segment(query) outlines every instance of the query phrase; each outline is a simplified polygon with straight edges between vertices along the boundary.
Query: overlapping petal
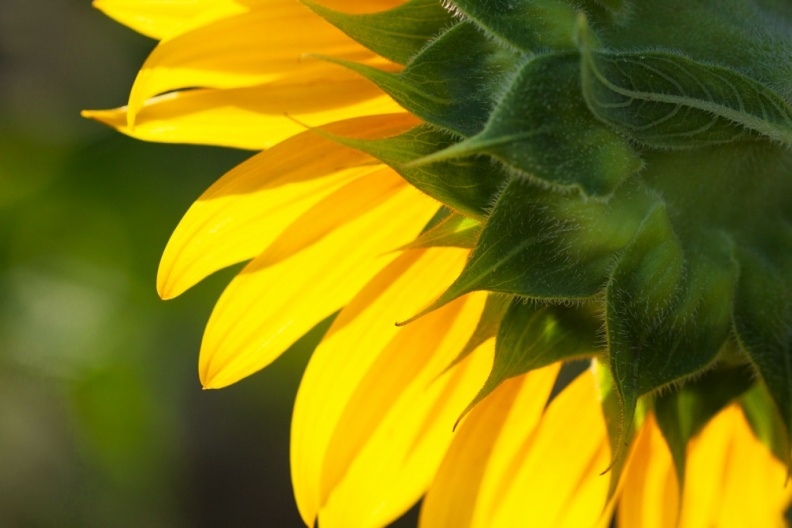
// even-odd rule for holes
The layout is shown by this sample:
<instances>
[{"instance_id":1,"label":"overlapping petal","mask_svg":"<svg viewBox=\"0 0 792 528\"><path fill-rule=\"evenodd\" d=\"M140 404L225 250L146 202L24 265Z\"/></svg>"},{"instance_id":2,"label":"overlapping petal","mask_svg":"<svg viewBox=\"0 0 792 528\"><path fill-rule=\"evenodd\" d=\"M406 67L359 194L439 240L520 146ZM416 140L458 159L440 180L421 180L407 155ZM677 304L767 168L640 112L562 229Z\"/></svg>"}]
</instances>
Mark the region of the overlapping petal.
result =
<instances>
[{"instance_id":1,"label":"overlapping petal","mask_svg":"<svg viewBox=\"0 0 792 528\"><path fill-rule=\"evenodd\" d=\"M499 477L508 472L512 459L534 432L543 412L560 367L556 364L506 381L492 394L475 408L462 424L441 465L424 502L421 513L420 526L428 528L443 526L451 526L462 528L480 525L497 500L499 491L497 484Z\"/></svg>"},{"instance_id":2,"label":"overlapping petal","mask_svg":"<svg viewBox=\"0 0 792 528\"><path fill-rule=\"evenodd\" d=\"M602 415L598 403L594 376L589 372L580 376L552 402L538 427L536 434L526 442L513 460L514 467L496 483L492 482L502 493L488 516L480 518L479 526L508 527L521 523L533 526L545 526L577 528L597 526L610 515L605 509L609 479L600 473L610 463L610 450Z\"/></svg>"},{"instance_id":3,"label":"overlapping petal","mask_svg":"<svg viewBox=\"0 0 792 528\"><path fill-rule=\"evenodd\" d=\"M269 0L94 0L93 5L113 19L147 36L160 40L219 19L249 11L252 6L257 5L265 6ZM350 13L366 13L386 10L401 4L405 0L324 0L320 3L339 11Z\"/></svg>"},{"instance_id":4,"label":"overlapping petal","mask_svg":"<svg viewBox=\"0 0 792 528\"><path fill-rule=\"evenodd\" d=\"M679 527L684 528L695 528L701 526L717 526L721 528L735 528L749 526L778 527L786 526L784 513L792 498L792 488L788 484L786 467L754 436L741 411L737 405L732 405L723 411L707 425L698 438L691 441Z\"/></svg>"},{"instance_id":5,"label":"overlapping petal","mask_svg":"<svg viewBox=\"0 0 792 528\"><path fill-rule=\"evenodd\" d=\"M537 410L547 397L548 381L554 376L556 367L530 374L525 380L512 380L471 414L491 413L487 419L498 421L498 415L505 416L501 426L487 430L474 425L474 417L462 427L455 456L460 462L480 466L472 473L473 482L452 484L448 475L440 475L427 500L427 511L423 516L423 526L458 526L489 527L544 526L579 528L606 525L610 515L607 505L608 477L599 474L609 463L610 451L592 373L585 373L576 379L554 399L538 422ZM442 489L447 486L468 489L462 493L472 496L475 487L474 507L464 506L461 517L449 511L457 506L452 503L454 490ZM526 423L522 422L522 409L527 411ZM444 471L453 471L449 461L444 467ZM485 462L474 460L478 456L485 456ZM453 520L460 523L442 524Z\"/></svg>"},{"instance_id":6,"label":"overlapping petal","mask_svg":"<svg viewBox=\"0 0 792 528\"><path fill-rule=\"evenodd\" d=\"M464 296L402 328L393 324L417 313L446 289L462 268L469 251L457 248L395 250L410 243L439 207L371 156L334 143L320 131L303 131L304 125L358 138L393 136L419 123L371 83L314 54L394 70L401 68L368 49L294 0L96 0L95 6L125 24L160 41L139 72L126 107L84 113L138 139L269 150L236 167L198 199L177 228L163 255L157 287L164 298L173 297L220 268L252 258L219 299L206 329L198 368L206 388L226 386L264 367L319 321L341 311L311 360L297 398L292 433L292 470L298 505L306 525L324 528L385 526L403 513L428 489L420 526L487 527L538 526L579 528L608 526L615 502L619 499L618 524L629 528L781 526L792 492L783 486L786 470L754 436L736 405L720 413L688 446L687 479L681 493L670 455L651 411L641 426L614 497L608 495L610 475L600 476L612 457L593 375L584 372L547 405L560 366L556 364L506 381L466 417L455 435L451 426L485 380L493 361L491 341L455 364L485 306L482 292ZM390 55L364 34L389 20L398 28L387 36L430 38L448 21L436 3L415 1L401 14L339 26L408 67L405 79L372 73L372 78L391 79L394 96L418 88L423 99L456 108L456 95L500 77L501 68L466 60L481 52L496 65L524 63L511 49L475 46L457 62L461 40L408 64L417 47L402 55ZM529 29L545 31L542 12L557 9L556 2L538 2L520 19L520 7L451 2L468 16L463 25L498 40L491 27L513 26L519 39ZM495 95L462 100L461 121L479 106L488 115L510 120L522 111L523 96L489 110ZM402 4L404 0L321 0L322 5L348 13L372 13ZM524 221L547 230L549 241L566 229L562 222L548 221L541 206ZM593 25L607 25L614 8L583 2ZM537 258L557 257L573 270L576 252L566 246L530 255ZM423 34L412 24L427 6L443 16ZM497 203L485 226L523 222L519 214L497 215ZM559 101L541 99L558 88L548 80L548 87L531 94L544 108L557 109ZM565 6L560 19L566 44L574 14ZM568 59L575 91L580 83L578 60L570 51ZM518 118L513 137L533 137ZM591 108L590 96L575 107L584 116ZM587 18L578 17L578 32L585 37ZM712 98L705 84L691 82L688 92L702 88ZM424 118L438 126L444 122L429 112ZM633 31L625 19L616 33ZM646 110L654 104L649 96L639 109ZM729 329L726 316L718 346ZM597 153L608 144L602 139L593 148ZM422 93L433 82L443 89ZM668 383L664 378L641 395ZM541 68L529 71L545 82ZM455 175L453 164L441 170ZM609 171L613 160L602 159Z\"/></svg>"},{"instance_id":7,"label":"overlapping petal","mask_svg":"<svg viewBox=\"0 0 792 528\"><path fill-rule=\"evenodd\" d=\"M85 111L83 115L111 126L123 133L141 140L175 143L206 144L256 150L265 149L303 131L305 125L317 127L331 122L362 116L396 113L402 111L397 104L368 81L347 70L340 69L332 72L309 72L304 75L293 75L287 79L249 87L225 89L198 89L173 92L147 100L136 116L134 128L127 125L127 106L111 110Z\"/></svg>"},{"instance_id":8,"label":"overlapping petal","mask_svg":"<svg viewBox=\"0 0 792 528\"><path fill-rule=\"evenodd\" d=\"M271 0L262 5L253 2L248 12L221 19L162 40L149 56L139 72L131 91L128 106L128 126L134 127L136 115L150 97L174 90L188 88L226 88L247 87L276 80L297 72L322 72L331 71L339 67L305 54L318 52L338 58L356 61L384 63L377 55L359 44L294 0Z\"/></svg>"},{"instance_id":9,"label":"overlapping petal","mask_svg":"<svg viewBox=\"0 0 792 528\"><path fill-rule=\"evenodd\" d=\"M162 298L175 297L210 274L229 265L252 258L261 253L278 235L281 231L309 208L348 181L376 170L377 166L372 158L358 151L343 147L309 131L294 137L236 167L213 185L191 206L172 235L161 260L157 284ZM332 133L371 136L395 134L415 123L413 118L403 115L353 120L338 123L328 128Z\"/></svg>"},{"instance_id":10,"label":"overlapping petal","mask_svg":"<svg viewBox=\"0 0 792 528\"><path fill-rule=\"evenodd\" d=\"M636 441L635 453L625 476L624 489L620 502L618 514L619 525L640 528L698 528L702 527L735 528L748 526L785 527L784 514L792 499L792 491L786 483L786 467L755 437L738 406L733 404L716 416L690 444L688 450L686 477L679 504L679 491L672 459L653 417L649 417Z\"/></svg>"},{"instance_id":11,"label":"overlapping petal","mask_svg":"<svg viewBox=\"0 0 792 528\"><path fill-rule=\"evenodd\" d=\"M649 415L634 441L632 457L623 477L623 489L617 513L619 525L640 528L675 528L679 510L679 488L671 456L653 415Z\"/></svg>"},{"instance_id":12,"label":"overlapping petal","mask_svg":"<svg viewBox=\"0 0 792 528\"><path fill-rule=\"evenodd\" d=\"M462 267L467 251L454 248L407 251L370 281L340 314L309 362L295 405L292 432L292 471L296 497L303 518L309 526L317 516L330 526L380 526L405 509L423 493L452 438L452 424L482 384L492 357L475 358L439 377L467 340L483 307L483 296L464 300L445 311L403 327L394 326L436 295Z\"/></svg>"},{"instance_id":13,"label":"overlapping petal","mask_svg":"<svg viewBox=\"0 0 792 528\"><path fill-rule=\"evenodd\" d=\"M166 38L186 29L200 26L230 16L248 11L248 5L255 0L232 0L94 0L93 5L107 15L119 22L145 35L159 40ZM259 0L261 4L267 0Z\"/></svg>"},{"instance_id":14,"label":"overlapping petal","mask_svg":"<svg viewBox=\"0 0 792 528\"><path fill-rule=\"evenodd\" d=\"M299 240L286 240L272 251L263 253L244 268L228 286L219 300L206 327L199 360L199 373L205 388L218 388L228 385L266 366L313 326L345 305L363 285L397 255L391 251L411 240L434 213L436 205L399 180L394 173L387 172L371 175L383 179L370 185L382 191L376 207L355 218L338 216L322 225L327 235L316 241L315 232L301 232ZM336 195L336 205L340 208L359 206L353 193L343 201ZM294 254L294 244L308 246Z\"/></svg>"}]
</instances>

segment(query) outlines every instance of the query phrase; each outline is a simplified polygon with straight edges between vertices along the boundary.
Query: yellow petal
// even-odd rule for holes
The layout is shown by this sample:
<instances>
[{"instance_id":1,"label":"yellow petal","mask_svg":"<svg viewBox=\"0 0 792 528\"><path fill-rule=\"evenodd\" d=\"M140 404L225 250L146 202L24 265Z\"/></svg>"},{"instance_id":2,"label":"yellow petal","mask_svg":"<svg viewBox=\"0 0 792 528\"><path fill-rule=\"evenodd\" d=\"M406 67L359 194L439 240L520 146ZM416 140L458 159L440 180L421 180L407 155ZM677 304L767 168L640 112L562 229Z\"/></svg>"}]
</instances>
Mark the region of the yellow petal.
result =
<instances>
[{"instance_id":1,"label":"yellow petal","mask_svg":"<svg viewBox=\"0 0 792 528\"><path fill-rule=\"evenodd\" d=\"M360 14L365 13L371 13L394 8L406 2L408 0L319 0L318 3L335 10L350 13Z\"/></svg>"},{"instance_id":2,"label":"yellow petal","mask_svg":"<svg viewBox=\"0 0 792 528\"><path fill-rule=\"evenodd\" d=\"M171 36L188 29L198 27L226 17L248 11L253 4L266 5L266 0L95 0L92 5L113 19L145 35L160 40ZM405 0L324 0L319 3L333 9L350 13L366 13L386 10L401 4Z\"/></svg>"},{"instance_id":3,"label":"yellow petal","mask_svg":"<svg viewBox=\"0 0 792 528\"><path fill-rule=\"evenodd\" d=\"M792 496L792 489L786 481L786 469L753 434L737 405L732 405L716 416L690 444L680 528L691 528L705 526L716 526L720 528L735 528L751 526L778 527L786 526L783 516Z\"/></svg>"},{"instance_id":4,"label":"yellow petal","mask_svg":"<svg viewBox=\"0 0 792 528\"><path fill-rule=\"evenodd\" d=\"M345 183L375 170L372 158L362 153L339 145L308 131L286 141L236 167L211 186L190 208L172 235L161 260L157 283L160 295L164 298L175 297L208 275L229 265L249 259L261 253L278 235L282 230L312 206ZM398 133L416 122L410 117L384 116L341 122L328 127L328 131L344 135L361 135L373 137Z\"/></svg>"},{"instance_id":5,"label":"yellow petal","mask_svg":"<svg viewBox=\"0 0 792 528\"><path fill-rule=\"evenodd\" d=\"M157 39L162 39L177 33L187 27L194 27L226 17L245 12L249 9L242 3L231 0L95 0L92 5L110 17L144 35ZM206 16L208 12L212 12L212 16Z\"/></svg>"},{"instance_id":6,"label":"yellow petal","mask_svg":"<svg viewBox=\"0 0 792 528\"><path fill-rule=\"evenodd\" d=\"M279 356L285 349L317 323L341 308L382 267L395 258L395 254L388 252L414 237L437 209L437 204L403 183L401 190L374 209L348 223L340 226L319 241L284 260L276 261L281 256L266 253L251 262L227 287L217 304L207 325L199 359L199 369L202 382L206 388L221 388L261 369ZM307 242L314 241L314 233L306 233ZM351 205L336 202L341 209Z\"/></svg>"},{"instance_id":7,"label":"yellow petal","mask_svg":"<svg viewBox=\"0 0 792 528\"><path fill-rule=\"evenodd\" d=\"M136 115L148 98L169 91L186 88L230 88L250 86L276 80L286 74L298 71L328 71L339 67L324 61L303 56L308 53L318 53L355 61L377 61L376 55L362 46L294 0L272 0L263 6L254 4L249 12L222 19L162 41L151 53L139 72L131 91L128 106L129 127L133 127Z\"/></svg>"},{"instance_id":8,"label":"yellow petal","mask_svg":"<svg viewBox=\"0 0 792 528\"><path fill-rule=\"evenodd\" d=\"M329 470L325 478L325 465L329 463L328 451L344 413L370 370L377 368L377 360L386 350L393 351L395 346L405 354L410 354L409 350L398 346L400 334L409 335L410 326L398 328L393 324L419 309L444 290L462 269L468 251L455 248L437 248L429 250L408 251L384 269L368 283L339 315L312 357L304 376L296 401L292 429L292 478L298 505L306 524L312 525L324 503L328 489L337 478L338 471ZM437 363L438 368L432 375L436 377L454 356L451 352L445 364ZM378 434L398 435L398 426L391 429ZM447 425L449 433L456 415Z\"/></svg>"},{"instance_id":9,"label":"yellow petal","mask_svg":"<svg viewBox=\"0 0 792 528\"><path fill-rule=\"evenodd\" d=\"M495 482L509 469L512 458L533 432L541 416L557 375L559 363L506 381L474 409L461 425L423 503L419 526L430 528L445 526L459 528L471 527L476 508L488 512L497 498ZM485 479L489 485L482 489ZM487 346L494 346L491 340Z\"/></svg>"},{"instance_id":10,"label":"yellow petal","mask_svg":"<svg viewBox=\"0 0 792 528\"><path fill-rule=\"evenodd\" d=\"M455 358L469 337L481 314L486 296L480 293L469 296L448 309L402 328L379 354L358 383L335 427L324 458L321 495L323 505L319 513L319 525L326 528L367 527L375 528L388 525L411 507L426 490L453 438L453 425L460 413L481 387L491 366L493 351L479 351L461 364L438 378L438 374Z\"/></svg>"},{"instance_id":11,"label":"yellow petal","mask_svg":"<svg viewBox=\"0 0 792 528\"><path fill-rule=\"evenodd\" d=\"M488 527L545 526L557 528L583 528L599 525L605 509L609 482L608 475L599 475L610 461L610 451L593 376L589 371L574 380L550 405L537 427L537 431L512 459L512 465L500 478L484 483L496 491L497 500L491 512L477 511L473 526Z\"/></svg>"},{"instance_id":12,"label":"yellow petal","mask_svg":"<svg viewBox=\"0 0 792 528\"><path fill-rule=\"evenodd\" d=\"M619 526L639 528L675 528L679 509L679 489L675 471L670 453L655 420L654 415L649 415L635 439L631 456L624 473L622 491L618 509Z\"/></svg>"},{"instance_id":13,"label":"yellow petal","mask_svg":"<svg viewBox=\"0 0 792 528\"><path fill-rule=\"evenodd\" d=\"M175 92L149 99L137 115L134 128L127 127L127 107L110 110L83 112L83 116L101 121L132 137L149 141L180 143L205 144L259 150L267 148L305 130L303 123L313 127L354 117L402 112L401 108L390 98L368 81L348 70L338 69L337 71L321 73L310 71L303 75L290 77L287 81L277 81L257 86L231 89L200 89Z\"/></svg>"}]
</instances>

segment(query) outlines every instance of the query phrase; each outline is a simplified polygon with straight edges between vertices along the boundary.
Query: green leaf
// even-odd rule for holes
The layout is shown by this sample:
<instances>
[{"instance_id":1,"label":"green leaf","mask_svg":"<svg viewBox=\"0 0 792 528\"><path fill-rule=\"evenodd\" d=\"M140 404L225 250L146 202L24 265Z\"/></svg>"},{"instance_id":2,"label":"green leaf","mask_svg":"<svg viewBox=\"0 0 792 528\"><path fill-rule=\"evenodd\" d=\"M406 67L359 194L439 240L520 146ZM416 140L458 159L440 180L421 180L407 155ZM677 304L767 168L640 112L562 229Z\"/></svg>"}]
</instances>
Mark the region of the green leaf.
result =
<instances>
[{"instance_id":1,"label":"green leaf","mask_svg":"<svg viewBox=\"0 0 792 528\"><path fill-rule=\"evenodd\" d=\"M414 56L435 36L443 29L451 24L452 19L448 12L435 0L411 0L390 10L370 14L354 15L336 11L309 0L300 0L310 9L343 31L355 40L384 57L401 64L405 64Z\"/></svg>"},{"instance_id":2,"label":"green leaf","mask_svg":"<svg viewBox=\"0 0 792 528\"><path fill-rule=\"evenodd\" d=\"M767 255L741 248L739 255L741 270L734 311L734 324L740 344L756 366L780 415L788 439L792 434L792 276L792 259L770 259ZM778 241L777 248L789 251L789 242Z\"/></svg>"},{"instance_id":3,"label":"green leaf","mask_svg":"<svg viewBox=\"0 0 792 528\"><path fill-rule=\"evenodd\" d=\"M659 203L646 217L634 240L624 252L613 270L606 296L606 313L611 368L621 397L625 426L628 430L639 397L704 369L714 360L729 334L737 269L730 242L717 233L706 233L694 240L687 241L685 251L676 235L663 205Z\"/></svg>"},{"instance_id":4,"label":"green leaf","mask_svg":"<svg viewBox=\"0 0 792 528\"><path fill-rule=\"evenodd\" d=\"M559 361L592 356L602 351L598 335L599 326L588 310L555 305L547 306L539 306L518 298L513 298L498 328L493 366L489 376L484 385L474 399L463 412L463 416L477 404L494 391L500 384L508 379Z\"/></svg>"},{"instance_id":5,"label":"green leaf","mask_svg":"<svg viewBox=\"0 0 792 528\"><path fill-rule=\"evenodd\" d=\"M781 420L774 402L763 383L757 383L740 398L740 404L747 420L757 438L782 462L790 466L790 446L783 422Z\"/></svg>"},{"instance_id":6,"label":"green leaf","mask_svg":"<svg viewBox=\"0 0 792 528\"><path fill-rule=\"evenodd\" d=\"M491 0L484 2L477 0L452 0L452 5L488 34L526 53L551 50L574 49L576 11L567 2L560 0Z\"/></svg>"},{"instance_id":7,"label":"green leaf","mask_svg":"<svg viewBox=\"0 0 792 528\"><path fill-rule=\"evenodd\" d=\"M600 119L634 140L654 148L692 148L761 136L786 145L792 145L792 106L768 87L732 69L698 62L678 54L652 51L632 52L613 52L594 49L593 39L587 28L581 28L581 39L583 93L592 112Z\"/></svg>"},{"instance_id":8,"label":"green leaf","mask_svg":"<svg viewBox=\"0 0 792 528\"><path fill-rule=\"evenodd\" d=\"M376 84L410 112L428 122L452 132L465 136L473 135L483 127L494 104L493 94L499 92L505 76L514 69L518 56L514 53L503 48L476 29L474 24L463 22L449 29L432 42L399 73L385 72L372 67L326 57L328 61L335 62L356 71Z\"/></svg>"},{"instance_id":9,"label":"green leaf","mask_svg":"<svg viewBox=\"0 0 792 528\"><path fill-rule=\"evenodd\" d=\"M592 116L581 94L579 57L575 52L540 56L533 59L521 69L496 107L485 127L480 133L445 150L417 161L422 165L438 161L484 153L495 157L522 174L559 186L577 186L590 195L606 195L642 167L642 162L626 140Z\"/></svg>"},{"instance_id":10,"label":"green leaf","mask_svg":"<svg viewBox=\"0 0 792 528\"><path fill-rule=\"evenodd\" d=\"M481 220L488 214L496 197L505 184L507 176L503 169L485 159L452 160L427 166L412 167L407 162L443 149L454 142L448 134L426 125L422 125L402 135L381 140L361 140L338 137L332 137L341 143L368 153L394 168L408 182L423 192L462 214Z\"/></svg>"},{"instance_id":11,"label":"green leaf","mask_svg":"<svg viewBox=\"0 0 792 528\"><path fill-rule=\"evenodd\" d=\"M685 471L686 449L689 441L716 415L732 401L748 390L754 383L754 375L749 367L738 367L714 369L691 381L687 382L678 389L666 392L655 399L655 413L658 425L665 439L673 458L681 493L685 482Z\"/></svg>"},{"instance_id":12,"label":"green leaf","mask_svg":"<svg viewBox=\"0 0 792 528\"><path fill-rule=\"evenodd\" d=\"M475 220L456 213L452 213L421 233L416 239L399 249L414 249L436 247L449 247L472 248L481 228L481 224Z\"/></svg>"},{"instance_id":13,"label":"green leaf","mask_svg":"<svg viewBox=\"0 0 792 528\"><path fill-rule=\"evenodd\" d=\"M514 177L500 196L461 275L440 298L417 317L471 291L485 290L548 300L582 299L593 296L604 287L617 252L628 244L652 200L637 183L621 186L609 201L597 201L538 187L520 177Z\"/></svg>"}]
</instances>

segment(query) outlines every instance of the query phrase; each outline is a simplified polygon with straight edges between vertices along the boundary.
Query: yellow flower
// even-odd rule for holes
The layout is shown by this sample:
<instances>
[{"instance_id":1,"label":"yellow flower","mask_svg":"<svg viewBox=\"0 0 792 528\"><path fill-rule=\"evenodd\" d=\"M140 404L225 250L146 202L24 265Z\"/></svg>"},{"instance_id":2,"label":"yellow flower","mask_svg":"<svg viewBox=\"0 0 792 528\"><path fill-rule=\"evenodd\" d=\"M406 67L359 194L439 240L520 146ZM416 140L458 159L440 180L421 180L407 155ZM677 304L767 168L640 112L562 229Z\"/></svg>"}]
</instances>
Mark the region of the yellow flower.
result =
<instances>
[{"instance_id":1,"label":"yellow flower","mask_svg":"<svg viewBox=\"0 0 792 528\"><path fill-rule=\"evenodd\" d=\"M781 159L765 172L788 166L791 116L769 65L755 67L756 87L714 49L695 41L678 56L656 50L673 47L650 28L642 32L629 25L650 15L638 3L589 0L576 9L562 0L508 3L461 0L446 4L430 0L323 0L321 5L295 0L96 0L94 5L123 24L160 41L139 72L126 107L84 114L143 140L217 145L262 151L224 175L195 202L176 229L163 255L157 285L162 298L173 298L220 268L250 260L219 299L205 330L198 372L205 388L223 388L267 366L317 323L338 312L304 373L293 416L291 458L295 496L305 525L325 527L385 527L423 497L422 527L606 527L615 514L620 527L782 526L792 489L784 486L788 456L780 386L763 364L761 323L732 309L769 296L737 276L735 261L751 281L743 224L702 198L682 167L711 167L718 178L748 171L736 160ZM701 241L679 217L700 209L718 212L719 224ZM630 340L636 336L667 351L670 359L649 364ZM576 376L558 375L563 361L584 357L594 365ZM676 357L680 342L709 355ZM762 190L762 200L781 194L781 184ZM687 21L711 8L697 1ZM608 355L600 341L604 320ZM705 168L699 185L712 184ZM779 38L768 30L770 49Z\"/></svg>"}]
</instances>

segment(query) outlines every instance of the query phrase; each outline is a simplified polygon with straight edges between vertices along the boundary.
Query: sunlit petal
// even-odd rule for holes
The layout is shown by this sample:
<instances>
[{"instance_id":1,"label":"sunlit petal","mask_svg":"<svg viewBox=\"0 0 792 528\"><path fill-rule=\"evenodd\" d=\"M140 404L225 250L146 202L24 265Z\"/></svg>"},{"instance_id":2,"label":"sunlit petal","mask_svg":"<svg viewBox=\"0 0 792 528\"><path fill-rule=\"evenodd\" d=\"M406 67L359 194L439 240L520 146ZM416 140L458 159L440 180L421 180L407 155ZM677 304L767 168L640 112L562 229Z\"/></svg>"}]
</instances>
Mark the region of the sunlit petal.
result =
<instances>
[{"instance_id":1,"label":"sunlit petal","mask_svg":"<svg viewBox=\"0 0 792 528\"><path fill-rule=\"evenodd\" d=\"M461 528L471 526L476 509L489 511L497 498L495 486L491 484L486 488L481 488L485 479L494 482L508 470L513 456L529 438L540 418L560 367L556 364L507 381L474 409L461 425L423 503L420 526L427 528L450 526ZM493 347L491 340L486 346Z\"/></svg>"},{"instance_id":2,"label":"sunlit petal","mask_svg":"<svg viewBox=\"0 0 792 528\"><path fill-rule=\"evenodd\" d=\"M331 72L313 72L283 80L250 87L227 89L200 89L174 92L149 99L138 113L133 128L127 127L127 106L111 110L85 111L82 116L98 120L130 136L147 141L205 144L258 150L268 148L304 130L304 125L319 126L335 121L361 116L396 113L402 110L391 98L383 94L371 83L347 70L339 69Z\"/></svg>"},{"instance_id":3,"label":"sunlit petal","mask_svg":"<svg viewBox=\"0 0 792 528\"><path fill-rule=\"evenodd\" d=\"M483 527L544 526L578 528L592 527L601 522L609 483L608 475L600 475L610 462L610 451L601 411L598 403L594 377L589 371L577 378L551 403L533 435L512 458L512 464L496 479L485 480L484 485L495 491L496 498L491 511L477 510L472 526Z\"/></svg>"},{"instance_id":4,"label":"sunlit petal","mask_svg":"<svg viewBox=\"0 0 792 528\"><path fill-rule=\"evenodd\" d=\"M379 527L387 525L406 511L424 493L454 436L453 425L459 414L482 386L492 360L491 350L479 351L438 379L438 375L453 359L464 345L481 313L485 298L484 294L476 294L403 328L387 345L359 381L337 424L327 449L322 470L321 508L319 514L319 525L327 528L357 526ZM311 406L305 395L304 405Z\"/></svg>"},{"instance_id":5,"label":"sunlit petal","mask_svg":"<svg viewBox=\"0 0 792 528\"><path fill-rule=\"evenodd\" d=\"M392 323L405 319L417 311L447 287L464 263L467 251L451 248L408 251L377 275L340 314L313 356L304 376L295 406L292 430L292 476L299 509L307 524L311 525L328 498L326 494L332 487L334 473L326 473L328 452L337 434L337 427L360 386L385 350L399 350L399 335L411 336L410 326L399 328ZM431 375L437 376L446 365L437 362ZM446 426L449 433L456 417L452 413ZM467 402L462 398L458 414ZM403 354L411 354L408 350L401 349ZM388 383L380 378L379 383Z\"/></svg>"},{"instance_id":6,"label":"sunlit petal","mask_svg":"<svg viewBox=\"0 0 792 528\"><path fill-rule=\"evenodd\" d=\"M694 528L702 526L716 526L720 528L737 528L749 526L776 527L786 526L783 517L792 497L792 488L788 485L786 467L753 435L738 406L732 405L713 419L690 444L680 528Z\"/></svg>"},{"instance_id":7,"label":"sunlit petal","mask_svg":"<svg viewBox=\"0 0 792 528\"><path fill-rule=\"evenodd\" d=\"M279 260L280 255L264 254L250 263L227 287L217 304L207 325L201 350L199 369L202 382L206 388L219 388L230 384L264 367L313 326L345 305L362 286L397 254L389 252L414 237L435 211L436 205L410 187L404 185L401 190L374 209L344 225L336 225L334 231L312 245L284 260Z\"/></svg>"},{"instance_id":8,"label":"sunlit petal","mask_svg":"<svg viewBox=\"0 0 792 528\"><path fill-rule=\"evenodd\" d=\"M119 22L147 36L157 39L163 39L189 27L197 27L226 17L245 12L249 9L243 1L227 0L95 0L92 5ZM247 0L248 3L254 0Z\"/></svg>"},{"instance_id":9,"label":"sunlit petal","mask_svg":"<svg viewBox=\"0 0 792 528\"><path fill-rule=\"evenodd\" d=\"M290 139L236 167L208 189L190 208L172 235L163 255L158 276L158 290L163 298L175 297L208 275L229 265L249 259L261 253L278 235L281 231L310 207L348 181L376 170L373 159L361 152L346 148L309 131ZM394 134L415 122L412 118L383 117L348 121L331 126L328 130L340 134L372 136Z\"/></svg>"},{"instance_id":10,"label":"sunlit petal","mask_svg":"<svg viewBox=\"0 0 792 528\"><path fill-rule=\"evenodd\" d=\"M359 61L377 61L376 55L352 40L336 28L314 15L306 8L293 0L272 0L264 6L253 5L250 11L241 15L232 16L161 41L148 57L137 76L130 95L128 106L130 127L134 126L135 116L148 98L172 90L186 88L229 88L251 86L278 79L287 73L331 70L339 67L316 58L307 58L304 54L317 52L335 57Z\"/></svg>"},{"instance_id":11,"label":"sunlit petal","mask_svg":"<svg viewBox=\"0 0 792 528\"><path fill-rule=\"evenodd\" d=\"M679 489L671 456L653 415L649 415L634 441L631 458L624 475L622 492L618 510L619 526L641 528L675 528L679 505L678 495Z\"/></svg>"}]
</instances>

